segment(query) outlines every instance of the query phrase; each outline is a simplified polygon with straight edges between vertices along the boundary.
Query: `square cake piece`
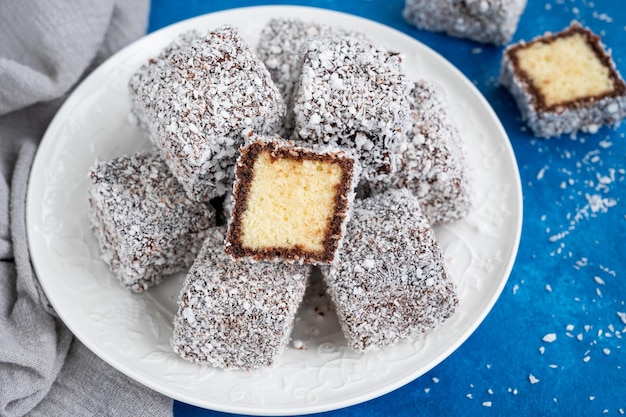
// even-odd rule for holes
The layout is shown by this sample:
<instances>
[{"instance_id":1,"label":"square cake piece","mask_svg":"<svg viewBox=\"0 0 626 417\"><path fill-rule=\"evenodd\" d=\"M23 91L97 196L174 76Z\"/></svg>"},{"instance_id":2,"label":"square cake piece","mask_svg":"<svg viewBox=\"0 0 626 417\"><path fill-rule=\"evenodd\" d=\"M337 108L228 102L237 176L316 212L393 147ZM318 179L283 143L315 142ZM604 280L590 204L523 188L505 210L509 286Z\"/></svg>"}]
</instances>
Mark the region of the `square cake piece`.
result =
<instances>
[{"instance_id":1,"label":"square cake piece","mask_svg":"<svg viewBox=\"0 0 626 417\"><path fill-rule=\"evenodd\" d=\"M233 27L223 26L198 39L185 38L166 49L161 56L151 60L146 64L149 68L140 68L130 81L130 87L135 96L135 113L144 118L150 134L175 176L181 183L190 198L203 201L222 195L232 186L233 170L237 149L242 143L241 132L248 128L260 133L272 133L280 130L285 113L285 104L268 71Z\"/></svg>"},{"instance_id":2,"label":"square cake piece","mask_svg":"<svg viewBox=\"0 0 626 417\"><path fill-rule=\"evenodd\" d=\"M275 83L283 95L286 103L290 102L294 85L293 75L296 70L300 56L300 48L307 40L320 39L335 36L354 36L359 37L363 35L337 27L303 20L295 18L284 18L279 17L271 19L262 29L257 47L258 56L268 69Z\"/></svg>"},{"instance_id":3,"label":"square cake piece","mask_svg":"<svg viewBox=\"0 0 626 417\"><path fill-rule=\"evenodd\" d=\"M142 65L132 76L128 85L130 98L131 116L134 117L134 121L143 132L147 133L148 138L152 141L152 137L149 133L149 129L144 112L144 107L149 104L142 96L145 91L145 87L147 80L153 80L162 71L168 71L168 68L171 64L170 60L172 55L181 48L188 47L193 42L202 39L203 35L199 32L195 30L183 33L179 35L159 53L157 57L151 59L148 64Z\"/></svg>"},{"instance_id":4,"label":"square cake piece","mask_svg":"<svg viewBox=\"0 0 626 417\"><path fill-rule=\"evenodd\" d=\"M601 43L600 38L575 22L568 28L556 34L548 34L536 38L528 42L520 42L507 48L504 53L501 68L500 83L511 92L527 124L537 137L549 137L579 131L595 133L601 125L619 123L626 115L626 85L616 69L613 61Z\"/></svg>"},{"instance_id":5,"label":"square cake piece","mask_svg":"<svg viewBox=\"0 0 626 417\"><path fill-rule=\"evenodd\" d=\"M208 229L215 225L215 211L210 204L190 200L157 151L145 151L136 154L98 163L89 173L90 185L88 193L89 203L89 216L105 262L124 285L135 292L141 292L158 283L167 275L177 272L191 265L201 246Z\"/></svg>"},{"instance_id":6,"label":"square cake piece","mask_svg":"<svg viewBox=\"0 0 626 417\"><path fill-rule=\"evenodd\" d=\"M408 96L413 85L403 72L402 63L403 57L398 53L390 52L363 39L352 37L334 37L325 39L309 41L303 46L299 76L294 93L294 104L293 108L295 124L294 137L309 143L323 144L355 150L362 168L362 179L368 181L392 171L390 155L400 135L407 132L410 127L410 108Z\"/></svg>"},{"instance_id":7,"label":"square cake piece","mask_svg":"<svg viewBox=\"0 0 626 417\"><path fill-rule=\"evenodd\" d=\"M224 227L214 228L185 279L179 299L179 308L174 323L173 350L184 359L197 363L221 368L242 369L252 369L271 366L288 344L297 310L304 296L310 266L262 262L257 263L235 262L223 252Z\"/></svg>"},{"instance_id":8,"label":"square cake piece","mask_svg":"<svg viewBox=\"0 0 626 417\"><path fill-rule=\"evenodd\" d=\"M249 143L240 149L240 156L236 164L236 179L233 191L233 204L225 251L235 258L245 258L273 260L281 259L288 262L311 263L329 263L335 260L349 215L358 177L358 165L353 157L342 151L317 151L297 146L292 142L284 141L277 137L261 137L251 134Z\"/></svg>"},{"instance_id":9,"label":"square cake piece","mask_svg":"<svg viewBox=\"0 0 626 417\"><path fill-rule=\"evenodd\" d=\"M358 351L376 350L396 343L405 338L428 332L453 315L458 303L456 288L443 262L443 255L432 229L421 211L418 199L405 189L387 191L369 198L356 200L352 218L349 224L345 241L340 254L342 262L336 266L322 266L322 271L329 295L335 306L342 330L350 347Z\"/></svg>"},{"instance_id":10,"label":"square cake piece","mask_svg":"<svg viewBox=\"0 0 626 417\"><path fill-rule=\"evenodd\" d=\"M521 15L526 5L526 0L406 0L403 16L407 22L421 29L438 32L444 32L451 36L465 38L484 43L505 44L509 42L516 30Z\"/></svg>"},{"instance_id":11,"label":"square cake piece","mask_svg":"<svg viewBox=\"0 0 626 417\"><path fill-rule=\"evenodd\" d=\"M462 138L451 117L443 94L433 83L424 80L416 82L410 96L412 127L402 140L393 155L398 170L385 177L381 176L380 181L369 185L363 184L365 194L378 193L390 188L408 188L419 199L421 208L431 224L454 222L465 217L471 209L473 195L469 168L466 158Z\"/></svg>"}]
</instances>

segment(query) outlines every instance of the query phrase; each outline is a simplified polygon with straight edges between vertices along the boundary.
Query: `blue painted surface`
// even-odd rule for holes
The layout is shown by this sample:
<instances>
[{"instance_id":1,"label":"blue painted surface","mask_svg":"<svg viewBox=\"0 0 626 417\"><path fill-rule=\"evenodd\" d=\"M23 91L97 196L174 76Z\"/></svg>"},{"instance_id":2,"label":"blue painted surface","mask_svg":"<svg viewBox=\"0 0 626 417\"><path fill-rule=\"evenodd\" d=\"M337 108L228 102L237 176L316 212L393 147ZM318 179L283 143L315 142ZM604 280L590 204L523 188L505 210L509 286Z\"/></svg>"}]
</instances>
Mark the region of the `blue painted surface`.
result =
<instances>
[{"instance_id":1,"label":"blue painted surface","mask_svg":"<svg viewBox=\"0 0 626 417\"><path fill-rule=\"evenodd\" d=\"M623 345L626 331L626 292L626 182L626 122L619 129L603 128L597 133L546 139L535 139L521 121L518 109L507 92L496 84L502 48L418 30L405 23L401 16L404 1L311 0L271 3L316 6L354 14L386 24L411 36L437 51L455 65L476 85L498 114L510 138L518 161L524 196L523 232L518 256L508 283L494 308L474 334L452 355L424 376L384 396L364 403L320 415L343 417L354 416L529 415L570 415L574 416L621 415L626 413L626 349ZM552 0L530 0L513 40L530 39L547 31L559 31L575 19L602 36L622 74L626 73L626 9L622 1ZM224 9L270 3L245 1L154 0L150 20L151 31L187 18ZM175 402L175 417L209 417L223 414ZM553 333L557 336L553 342L543 341L544 336Z\"/></svg>"}]
</instances>

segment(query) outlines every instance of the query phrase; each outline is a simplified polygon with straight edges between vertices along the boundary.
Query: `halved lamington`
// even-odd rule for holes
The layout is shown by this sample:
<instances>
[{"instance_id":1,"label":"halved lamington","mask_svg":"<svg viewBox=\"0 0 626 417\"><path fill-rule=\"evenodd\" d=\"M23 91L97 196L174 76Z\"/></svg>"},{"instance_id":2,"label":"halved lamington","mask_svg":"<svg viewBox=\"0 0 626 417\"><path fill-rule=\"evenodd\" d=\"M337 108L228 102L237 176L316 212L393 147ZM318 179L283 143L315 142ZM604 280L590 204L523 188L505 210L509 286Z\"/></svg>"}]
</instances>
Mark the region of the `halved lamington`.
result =
<instances>
[{"instance_id":1,"label":"halved lamington","mask_svg":"<svg viewBox=\"0 0 626 417\"><path fill-rule=\"evenodd\" d=\"M252 369L271 366L288 344L297 310L304 296L309 270L309 266L261 262L257 263L235 262L223 252L224 228L214 228L186 277L179 299L179 308L174 323L173 350L184 359L197 363L221 368Z\"/></svg>"},{"instance_id":2,"label":"halved lamington","mask_svg":"<svg viewBox=\"0 0 626 417\"><path fill-rule=\"evenodd\" d=\"M452 222L464 218L469 212L472 206L472 190L471 175L467 162L462 138L451 117L443 94L433 83L423 80L415 83L410 96L412 127L402 140L393 156L396 160L397 171L385 177L370 187L369 192L380 192L390 188L408 188L419 199L422 210L431 224Z\"/></svg>"},{"instance_id":3,"label":"halved lamington","mask_svg":"<svg viewBox=\"0 0 626 417\"><path fill-rule=\"evenodd\" d=\"M509 47L504 51L499 82L511 92L527 124L537 137L547 137L580 131L595 133L601 125L619 124L626 115L626 84L616 69L610 55L604 48L599 37L577 23L574 23L563 31L538 37L528 42L523 41Z\"/></svg>"},{"instance_id":4,"label":"halved lamington","mask_svg":"<svg viewBox=\"0 0 626 417\"><path fill-rule=\"evenodd\" d=\"M406 0L403 15L406 21L421 29L445 33L452 36L471 39L480 42L499 44L505 44L510 41L517 28L520 17L526 5L526 0Z\"/></svg>"},{"instance_id":5,"label":"halved lamington","mask_svg":"<svg viewBox=\"0 0 626 417\"><path fill-rule=\"evenodd\" d=\"M190 198L204 201L224 194L232 185L234 164L238 147L242 144L241 132L248 127L259 133L273 133L281 127L285 113L285 105L265 66L252 52L233 26L223 26L198 39L175 45L160 58L152 59L131 80L131 88L136 90L136 113L143 116L153 140L166 160L173 173L181 183Z\"/></svg>"},{"instance_id":6,"label":"halved lamington","mask_svg":"<svg viewBox=\"0 0 626 417\"><path fill-rule=\"evenodd\" d=\"M358 180L358 164L352 156L342 150L324 151L297 146L292 142L283 140L278 137L262 137L251 134L248 144L240 149L240 156L237 162L231 216L225 248L225 252L236 258L244 258L272 260L281 259L288 262L311 263L329 263L335 261L344 233L354 196L354 189Z\"/></svg>"},{"instance_id":7,"label":"halved lamington","mask_svg":"<svg viewBox=\"0 0 626 417\"><path fill-rule=\"evenodd\" d=\"M164 161L156 151L146 151L99 163L89 171L90 186L88 191L90 220L102 253L102 257L123 285L136 292L141 292L158 283L167 275L177 272L191 265L201 246L207 232L215 224L215 211L210 204L192 201L186 195L182 187L171 173Z\"/></svg>"},{"instance_id":8,"label":"halved lamington","mask_svg":"<svg viewBox=\"0 0 626 417\"><path fill-rule=\"evenodd\" d=\"M390 156L400 136L410 129L410 107L408 98L412 85L403 72L401 54L388 51L365 40L352 37L335 37L326 39L309 41L302 48L300 74L294 94L295 136L306 142L354 149L362 165L362 180L367 181L375 180L379 175L393 172Z\"/></svg>"},{"instance_id":9,"label":"halved lamington","mask_svg":"<svg viewBox=\"0 0 626 417\"><path fill-rule=\"evenodd\" d=\"M433 231L421 210L418 199L405 189L387 191L365 199L355 201L355 206L340 255L343 262L336 266L321 266L331 300L335 305L340 324L349 346L358 351L376 350L395 343L405 338L428 332L453 315L459 302L455 286L444 264L442 253Z\"/></svg>"}]
</instances>

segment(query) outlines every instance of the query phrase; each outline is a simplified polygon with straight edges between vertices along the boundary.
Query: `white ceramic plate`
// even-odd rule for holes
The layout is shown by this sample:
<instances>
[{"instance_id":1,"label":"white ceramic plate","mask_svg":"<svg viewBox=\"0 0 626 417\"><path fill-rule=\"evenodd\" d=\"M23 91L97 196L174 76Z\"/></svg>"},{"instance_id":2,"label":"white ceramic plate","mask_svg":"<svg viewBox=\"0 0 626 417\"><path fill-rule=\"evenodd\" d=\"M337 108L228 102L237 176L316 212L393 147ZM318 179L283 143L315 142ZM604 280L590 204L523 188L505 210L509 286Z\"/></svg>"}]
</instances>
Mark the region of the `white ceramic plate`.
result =
<instances>
[{"instance_id":1,"label":"white ceramic plate","mask_svg":"<svg viewBox=\"0 0 626 417\"><path fill-rule=\"evenodd\" d=\"M71 331L97 355L132 378L164 394L184 402L211 409L243 414L284 415L311 413L340 408L374 398L403 385L430 370L464 342L489 312L507 281L517 251L521 229L522 207L521 187L516 162L506 134L490 106L470 82L446 60L417 41L383 25L357 17L319 9L271 6L230 10L194 18L160 30L127 47L102 65L76 89L52 122L40 146L31 174L27 208L27 227L33 263L50 302ZM333 312L320 316L309 303L301 309L292 338L303 342L303 350L290 346L273 368L251 372L220 370L191 364L177 357L170 348L171 326L183 277L181 273L142 295L133 294L119 284L102 261L87 219L87 172L96 160L105 160L147 147L148 143L129 121L127 81L136 68L166 45L178 33L194 28L206 31L226 23L236 25L251 45L255 45L262 26L274 16L293 16L362 31L382 45L406 54L406 70L412 79L425 78L438 84L447 95L452 115L468 145L469 157L477 190L477 206L463 222L436 228L449 268L459 288L460 306L455 316L430 334L376 353L358 354L347 348Z\"/></svg>"}]
</instances>

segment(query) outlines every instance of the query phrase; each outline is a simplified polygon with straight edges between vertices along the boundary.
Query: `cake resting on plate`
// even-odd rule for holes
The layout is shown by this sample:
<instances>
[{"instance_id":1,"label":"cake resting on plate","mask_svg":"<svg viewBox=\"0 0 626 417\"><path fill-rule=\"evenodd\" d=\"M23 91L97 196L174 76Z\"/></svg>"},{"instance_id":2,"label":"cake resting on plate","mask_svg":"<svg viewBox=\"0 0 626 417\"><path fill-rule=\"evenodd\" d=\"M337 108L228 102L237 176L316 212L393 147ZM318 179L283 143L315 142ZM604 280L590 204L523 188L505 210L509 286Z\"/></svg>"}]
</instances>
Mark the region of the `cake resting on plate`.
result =
<instances>
[{"instance_id":1,"label":"cake resting on plate","mask_svg":"<svg viewBox=\"0 0 626 417\"><path fill-rule=\"evenodd\" d=\"M356 201L352 220L349 224L346 239L340 254L342 261L338 266L323 266L322 270L329 294L334 303L341 326L349 346L358 351L376 350L396 343L405 338L428 332L447 319L455 312L458 301L456 289L443 262L443 256L435 235L421 209L417 198L405 189L388 191L369 198Z\"/></svg>"},{"instance_id":2,"label":"cake resting on plate","mask_svg":"<svg viewBox=\"0 0 626 417\"><path fill-rule=\"evenodd\" d=\"M154 151L144 151L136 154L98 163L89 172L90 183L88 192L90 220L101 250L102 258L125 286L136 292L141 292L158 283L166 276L184 269L192 264L208 231L215 223L215 209L209 204L190 200L159 154Z\"/></svg>"},{"instance_id":3,"label":"cake resting on plate","mask_svg":"<svg viewBox=\"0 0 626 417\"><path fill-rule=\"evenodd\" d=\"M197 363L221 368L252 369L271 366L288 343L297 310L304 296L310 267L304 265L266 262L236 262L224 253L223 245L225 229L221 227L213 230L186 277L179 299L179 308L174 323L173 350L184 359Z\"/></svg>"}]
</instances>

